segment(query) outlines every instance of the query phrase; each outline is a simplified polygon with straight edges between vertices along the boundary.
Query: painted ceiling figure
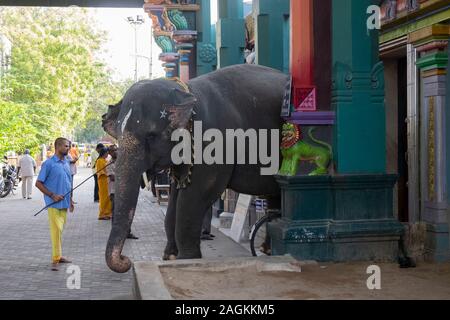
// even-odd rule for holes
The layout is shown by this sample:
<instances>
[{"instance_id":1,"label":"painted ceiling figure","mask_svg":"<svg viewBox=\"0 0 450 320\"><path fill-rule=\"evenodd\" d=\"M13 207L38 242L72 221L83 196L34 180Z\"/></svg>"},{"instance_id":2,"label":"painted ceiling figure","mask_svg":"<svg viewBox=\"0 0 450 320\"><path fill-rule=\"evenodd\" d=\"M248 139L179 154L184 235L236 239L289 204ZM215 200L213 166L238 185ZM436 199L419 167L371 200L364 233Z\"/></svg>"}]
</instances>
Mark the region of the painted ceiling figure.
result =
<instances>
[{"instance_id":1,"label":"painted ceiling figure","mask_svg":"<svg viewBox=\"0 0 450 320\"><path fill-rule=\"evenodd\" d=\"M414 11L418 9L419 7L419 1L417 0L407 0L407 8L408 12Z\"/></svg>"},{"instance_id":2,"label":"painted ceiling figure","mask_svg":"<svg viewBox=\"0 0 450 320\"><path fill-rule=\"evenodd\" d=\"M250 14L246 16L245 21L246 42L245 51L245 59L247 64L255 64L256 57L255 46L255 38L254 40L255 32L255 22L253 14L253 12L250 13Z\"/></svg>"},{"instance_id":3,"label":"painted ceiling figure","mask_svg":"<svg viewBox=\"0 0 450 320\"><path fill-rule=\"evenodd\" d=\"M383 3L383 7L384 5L386 9L386 20L389 21L395 19L397 14L397 0L388 0Z\"/></svg>"},{"instance_id":4,"label":"painted ceiling figure","mask_svg":"<svg viewBox=\"0 0 450 320\"><path fill-rule=\"evenodd\" d=\"M255 38L254 40L255 32L255 23L253 13L252 11L245 19L246 35L246 49L252 51L253 51L255 44Z\"/></svg>"}]
</instances>

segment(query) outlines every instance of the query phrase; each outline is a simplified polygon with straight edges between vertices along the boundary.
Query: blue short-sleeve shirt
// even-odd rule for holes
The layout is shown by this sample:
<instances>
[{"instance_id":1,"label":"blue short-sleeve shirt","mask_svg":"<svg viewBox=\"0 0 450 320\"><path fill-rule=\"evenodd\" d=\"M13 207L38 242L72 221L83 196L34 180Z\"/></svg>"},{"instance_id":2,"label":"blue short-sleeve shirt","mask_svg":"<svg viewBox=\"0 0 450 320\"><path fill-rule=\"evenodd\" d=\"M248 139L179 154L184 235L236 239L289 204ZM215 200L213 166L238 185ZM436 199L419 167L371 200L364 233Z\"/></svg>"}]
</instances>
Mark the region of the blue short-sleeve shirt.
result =
<instances>
[{"instance_id":1,"label":"blue short-sleeve shirt","mask_svg":"<svg viewBox=\"0 0 450 320\"><path fill-rule=\"evenodd\" d=\"M51 192L57 195L64 195L67 193L69 193L63 200L57 203L50 206L50 208L63 209L68 209L70 206L70 191L72 187L72 177L70 168L70 164L69 160L65 156L64 160L59 159L55 154L53 157L47 160L43 163L37 180L43 183L46 188ZM44 194L45 205L47 206L54 202L51 198Z\"/></svg>"}]
</instances>

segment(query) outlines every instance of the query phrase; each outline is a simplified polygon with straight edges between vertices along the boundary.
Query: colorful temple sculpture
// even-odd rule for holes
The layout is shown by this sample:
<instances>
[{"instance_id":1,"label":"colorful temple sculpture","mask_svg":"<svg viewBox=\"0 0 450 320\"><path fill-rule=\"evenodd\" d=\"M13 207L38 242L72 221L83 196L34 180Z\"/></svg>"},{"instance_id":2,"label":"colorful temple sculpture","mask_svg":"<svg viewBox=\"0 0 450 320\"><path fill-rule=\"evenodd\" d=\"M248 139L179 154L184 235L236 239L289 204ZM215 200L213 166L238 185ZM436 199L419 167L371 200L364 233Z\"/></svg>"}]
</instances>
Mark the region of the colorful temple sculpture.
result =
<instances>
[{"instance_id":1,"label":"colorful temple sculpture","mask_svg":"<svg viewBox=\"0 0 450 320\"><path fill-rule=\"evenodd\" d=\"M395 192L395 206L398 218L406 227L406 238L410 252L415 258L442 261L450 261L449 213L450 189L450 143L449 70L450 7L448 1L416 0L386 0L381 3L380 55L385 65L386 97L387 115L386 121L387 164L389 172L396 173L399 177Z\"/></svg>"},{"instance_id":2,"label":"colorful temple sculpture","mask_svg":"<svg viewBox=\"0 0 450 320\"><path fill-rule=\"evenodd\" d=\"M152 20L153 30L153 34L155 41L161 49L162 52L159 58L165 63L163 64L167 78L179 77L183 81L187 81L191 78L196 76L196 61L194 53L197 36L195 16L196 12L200 10L200 6L196 4L193 0L178 1L174 0L145 0L144 10L147 12Z\"/></svg>"}]
</instances>

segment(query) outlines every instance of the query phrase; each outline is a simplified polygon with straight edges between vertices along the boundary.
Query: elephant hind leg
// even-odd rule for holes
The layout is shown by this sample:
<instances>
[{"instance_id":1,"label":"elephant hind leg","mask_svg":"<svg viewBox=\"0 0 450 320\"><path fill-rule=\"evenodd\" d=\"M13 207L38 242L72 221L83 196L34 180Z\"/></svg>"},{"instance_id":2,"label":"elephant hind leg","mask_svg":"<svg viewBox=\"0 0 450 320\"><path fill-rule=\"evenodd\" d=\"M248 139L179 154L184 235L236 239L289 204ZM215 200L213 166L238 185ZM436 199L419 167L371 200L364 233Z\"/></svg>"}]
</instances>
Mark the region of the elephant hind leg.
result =
<instances>
[{"instance_id":1,"label":"elephant hind leg","mask_svg":"<svg viewBox=\"0 0 450 320\"><path fill-rule=\"evenodd\" d=\"M174 260L178 254L178 249L176 245L175 236L176 212L176 206L178 195L178 190L173 182L171 185L171 191L170 195L169 202L165 218L165 228L167 240L166 248L165 248L163 256L163 260Z\"/></svg>"}]
</instances>

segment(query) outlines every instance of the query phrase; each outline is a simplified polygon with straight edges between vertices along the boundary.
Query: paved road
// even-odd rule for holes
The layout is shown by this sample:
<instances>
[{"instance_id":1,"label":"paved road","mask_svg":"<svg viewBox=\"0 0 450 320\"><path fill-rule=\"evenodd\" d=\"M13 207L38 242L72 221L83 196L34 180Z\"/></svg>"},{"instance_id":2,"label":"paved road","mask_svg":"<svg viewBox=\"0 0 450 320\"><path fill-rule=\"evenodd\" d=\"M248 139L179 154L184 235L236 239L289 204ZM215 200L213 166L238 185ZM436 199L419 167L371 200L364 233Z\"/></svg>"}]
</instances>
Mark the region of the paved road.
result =
<instances>
[{"instance_id":1,"label":"paved road","mask_svg":"<svg viewBox=\"0 0 450 320\"><path fill-rule=\"evenodd\" d=\"M43 205L42 195L36 188L33 192L33 200L22 200L20 185L15 195L0 200L0 233L2 237L0 244L0 299L105 299L126 298L131 295L132 273L117 274L109 270L105 263L104 252L111 225L110 221L97 221L98 203L93 203L93 181L92 179L75 191L74 198L77 203L75 214L69 214L63 237L63 255L70 257L75 265L79 265L81 272L81 289L68 289L66 283L69 276L64 267L57 272L49 270L51 259L51 246L46 211L37 217L32 217ZM153 198L149 191L141 191L132 230L141 239L125 242L124 254L135 260L160 260L165 243L165 235L163 226L164 216L162 208L151 202ZM76 185L89 176L91 170L81 169L75 180Z\"/></svg>"},{"instance_id":2,"label":"paved road","mask_svg":"<svg viewBox=\"0 0 450 320\"><path fill-rule=\"evenodd\" d=\"M81 268L81 289L68 289L66 284L69 277L66 267L57 272L50 271L51 255L51 245L46 210L37 217L32 217L44 204L42 195L36 188L33 192L33 200L24 200L21 196L21 184L15 194L0 200L0 233L2 237L0 244L0 299L124 299L131 298L132 286L132 272L117 274L109 270L105 263L104 253L111 226L111 221L98 221L98 203L93 203L93 180L90 180L75 191L74 198L77 203L75 213L69 214L63 237L63 255L71 258L74 264ZM123 252L134 261L150 261L161 260L165 244L164 215L166 208L155 203L151 191L141 191L132 230L140 240L127 240ZM217 238L213 241L202 242L202 252L205 257L215 257L250 256L248 251L219 232L215 231ZM86 179L92 172L88 169L81 168L75 179L75 185Z\"/></svg>"}]
</instances>

